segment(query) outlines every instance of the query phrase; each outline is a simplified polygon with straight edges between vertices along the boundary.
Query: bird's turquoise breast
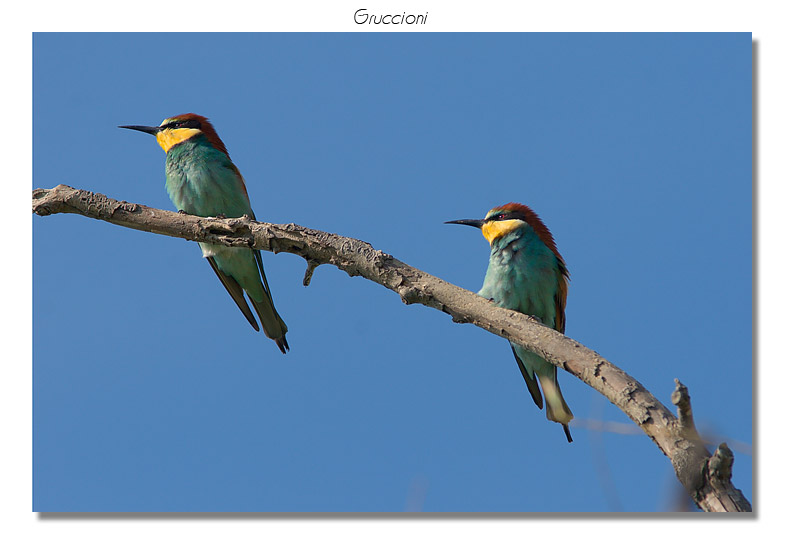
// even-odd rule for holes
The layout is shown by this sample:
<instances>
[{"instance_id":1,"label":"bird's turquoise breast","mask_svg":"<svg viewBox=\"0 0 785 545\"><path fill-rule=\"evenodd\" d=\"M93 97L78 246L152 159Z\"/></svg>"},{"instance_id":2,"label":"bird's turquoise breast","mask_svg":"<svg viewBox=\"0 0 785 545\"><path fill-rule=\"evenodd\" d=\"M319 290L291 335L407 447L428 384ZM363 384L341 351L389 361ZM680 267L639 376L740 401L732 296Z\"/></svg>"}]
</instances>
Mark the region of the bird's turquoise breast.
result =
<instances>
[{"instance_id":1,"label":"bird's turquoise breast","mask_svg":"<svg viewBox=\"0 0 785 545\"><path fill-rule=\"evenodd\" d=\"M166 189L172 201L178 209L198 216L215 216L222 214L228 217L239 217L245 214L253 215L249 201L239 174L227 156L222 152L213 148L203 137L197 137L172 147L166 155Z\"/></svg>"},{"instance_id":2,"label":"bird's turquoise breast","mask_svg":"<svg viewBox=\"0 0 785 545\"><path fill-rule=\"evenodd\" d=\"M519 311L539 318L543 324L551 328L555 328L556 307L554 297L558 290L558 262L554 254L529 228L522 233L518 232L509 234L494 242L491 248L491 255L483 286L478 295L494 300L498 306Z\"/></svg>"},{"instance_id":3,"label":"bird's turquoise breast","mask_svg":"<svg viewBox=\"0 0 785 545\"><path fill-rule=\"evenodd\" d=\"M166 155L166 189L177 210L200 216L214 216L239 217L246 214L254 216L241 177L226 154L214 148L203 137L196 137L173 146ZM199 243L204 256L214 258L219 269L236 280L258 302L265 297L258 267L252 251L241 248L231 248L219 245Z\"/></svg>"}]
</instances>

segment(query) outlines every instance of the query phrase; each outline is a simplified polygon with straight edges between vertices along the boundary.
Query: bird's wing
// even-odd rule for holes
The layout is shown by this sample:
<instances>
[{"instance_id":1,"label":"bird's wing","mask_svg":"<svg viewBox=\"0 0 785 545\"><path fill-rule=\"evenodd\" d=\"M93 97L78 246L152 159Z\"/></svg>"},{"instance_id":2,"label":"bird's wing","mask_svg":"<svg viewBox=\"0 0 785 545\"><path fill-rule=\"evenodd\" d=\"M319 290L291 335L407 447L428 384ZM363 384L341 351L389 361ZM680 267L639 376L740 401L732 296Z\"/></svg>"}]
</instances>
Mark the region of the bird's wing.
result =
<instances>
[{"instance_id":1,"label":"bird's wing","mask_svg":"<svg viewBox=\"0 0 785 545\"><path fill-rule=\"evenodd\" d=\"M543 399L538 385L534 376L530 375L524 364L515 351L515 347L511 344L511 347L514 355L529 391L536 405L541 409L543 408Z\"/></svg>"},{"instance_id":2,"label":"bird's wing","mask_svg":"<svg viewBox=\"0 0 785 545\"><path fill-rule=\"evenodd\" d=\"M214 271L243 314L255 330L259 332L259 326L245 298L241 287L234 278L226 275L217 267L214 257L205 257Z\"/></svg>"},{"instance_id":3,"label":"bird's wing","mask_svg":"<svg viewBox=\"0 0 785 545\"><path fill-rule=\"evenodd\" d=\"M565 310L568 291L569 274L563 262L559 258L557 267L558 275L558 282L557 291L555 295L555 329L561 333L565 332L566 321Z\"/></svg>"},{"instance_id":4,"label":"bird's wing","mask_svg":"<svg viewBox=\"0 0 785 545\"><path fill-rule=\"evenodd\" d=\"M265 273L261 254L259 250L253 250L255 259L259 269L261 276L263 287L264 290L274 309L272 301L272 297L271 293Z\"/></svg>"},{"instance_id":5,"label":"bird's wing","mask_svg":"<svg viewBox=\"0 0 785 545\"><path fill-rule=\"evenodd\" d=\"M253 297L248 297L256 310L259 316L266 334L275 340L279 348L284 354L289 350L289 346L285 336L288 331L288 327L278 313L274 305L271 292L268 283L264 269L261 254L259 250L254 250L254 254L261 276L262 282L262 286L269 302L269 305L264 302L256 302ZM274 322L272 325L270 322L271 317ZM269 315L271 310L273 316ZM280 333L275 332L279 329ZM277 323L277 327L273 324Z\"/></svg>"}]
</instances>

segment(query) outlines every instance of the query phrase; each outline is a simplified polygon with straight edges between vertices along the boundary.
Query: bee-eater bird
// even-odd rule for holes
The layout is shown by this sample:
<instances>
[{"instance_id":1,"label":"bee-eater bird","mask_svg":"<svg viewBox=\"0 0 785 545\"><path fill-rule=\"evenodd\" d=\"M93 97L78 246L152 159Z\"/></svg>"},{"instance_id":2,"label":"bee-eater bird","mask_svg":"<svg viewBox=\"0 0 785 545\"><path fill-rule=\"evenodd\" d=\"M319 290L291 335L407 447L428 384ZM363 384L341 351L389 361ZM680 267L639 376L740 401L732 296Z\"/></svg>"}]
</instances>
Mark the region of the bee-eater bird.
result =
<instances>
[{"instance_id":1,"label":"bee-eater bird","mask_svg":"<svg viewBox=\"0 0 785 545\"><path fill-rule=\"evenodd\" d=\"M478 293L501 307L518 311L537 318L541 323L562 333L565 329L565 307L568 288L569 274L550 232L536 213L527 206L517 203L509 203L490 210L483 220L457 220L445 222L479 227L490 244L491 250L490 260L482 288ZM535 375L539 380L545 400L547 419L562 424L568 442L573 442L568 425L573 417L557 382L556 367L539 356L511 342L514 356L535 404L542 410L543 400Z\"/></svg>"},{"instance_id":2,"label":"bee-eater bird","mask_svg":"<svg viewBox=\"0 0 785 545\"><path fill-rule=\"evenodd\" d=\"M255 220L242 174L230 159L227 149L206 117L189 113L165 119L159 126L119 126L154 135L166 154L166 189L170 198L179 211L203 217L239 217L246 215ZM202 243L198 243L204 256L251 326L259 332L259 326L244 296L244 291L259 316L265 335L274 340L284 355L289 348L286 338L288 328L276 310L264 271L261 253L257 250Z\"/></svg>"}]
</instances>

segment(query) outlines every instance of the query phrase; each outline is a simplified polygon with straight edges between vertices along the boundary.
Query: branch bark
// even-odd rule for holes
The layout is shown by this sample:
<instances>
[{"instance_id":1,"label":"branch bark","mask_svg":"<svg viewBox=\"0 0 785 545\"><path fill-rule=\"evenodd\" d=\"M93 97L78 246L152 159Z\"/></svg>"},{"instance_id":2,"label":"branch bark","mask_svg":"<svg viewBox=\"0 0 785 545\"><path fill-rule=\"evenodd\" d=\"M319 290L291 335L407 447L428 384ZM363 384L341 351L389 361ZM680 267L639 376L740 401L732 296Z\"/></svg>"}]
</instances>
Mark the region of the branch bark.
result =
<instances>
[{"instance_id":1,"label":"branch bark","mask_svg":"<svg viewBox=\"0 0 785 545\"><path fill-rule=\"evenodd\" d=\"M482 297L407 265L363 241L292 224L282 225L253 221L247 217L225 219L197 217L115 200L100 194L60 185L52 189L33 190L33 212L41 216L59 213L73 213L134 229L201 242L295 254L305 258L307 265L304 281L306 286L317 265L332 264L352 276L361 276L396 292L405 304L422 304L449 314L456 323L470 323L521 345L574 375L606 397L647 434L671 461L678 478L698 506L705 511L752 511L745 495L731 484L732 452L723 442L711 457L694 426L688 391L678 380L672 400L678 407L678 418L636 380L592 350L521 313L497 307Z\"/></svg>"}]
</instances>

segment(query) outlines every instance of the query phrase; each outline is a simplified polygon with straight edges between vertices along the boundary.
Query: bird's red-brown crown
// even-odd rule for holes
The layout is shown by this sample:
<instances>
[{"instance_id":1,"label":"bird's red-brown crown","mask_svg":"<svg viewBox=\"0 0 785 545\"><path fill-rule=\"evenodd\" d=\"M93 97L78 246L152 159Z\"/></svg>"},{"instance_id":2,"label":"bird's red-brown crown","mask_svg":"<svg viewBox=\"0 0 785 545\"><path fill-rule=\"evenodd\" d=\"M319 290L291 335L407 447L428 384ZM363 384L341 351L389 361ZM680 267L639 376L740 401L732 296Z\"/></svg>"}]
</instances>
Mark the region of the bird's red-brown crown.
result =
<instances>
[{"instance_id":1,"label":"bird's red-brown crown","mask_svg":"<svg viewBox=\"0 0 785 545\"><path fill-rule=\"evenodd\" d=\"M225 145L218 135L208 118L194 113L186 113L169 118L169 121L177 120L182 121L193 120L199 122L199 128L214 148L215 148L229 156L228 152Z\"/></svg>"}]
</instances>

